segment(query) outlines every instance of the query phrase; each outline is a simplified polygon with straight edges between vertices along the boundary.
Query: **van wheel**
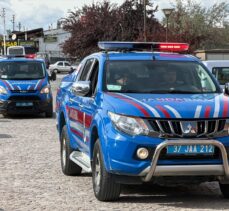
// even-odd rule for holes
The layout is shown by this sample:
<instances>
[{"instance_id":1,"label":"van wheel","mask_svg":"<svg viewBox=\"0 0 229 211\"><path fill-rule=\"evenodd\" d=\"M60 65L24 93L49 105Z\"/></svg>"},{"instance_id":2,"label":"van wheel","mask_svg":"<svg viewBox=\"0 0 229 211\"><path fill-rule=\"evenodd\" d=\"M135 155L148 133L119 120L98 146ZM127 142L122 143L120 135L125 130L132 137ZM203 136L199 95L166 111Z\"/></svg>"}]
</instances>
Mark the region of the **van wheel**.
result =
<instances>
[{"instance_id":1,"label":"van wheel","mask_svg":"<svg viewBox=\"0 0 229 211\"><path fill-rule=\"evenodd\" d=\"M61 135L61 148L60 152L61 156L61 165L62 171L65 175L72 176L76 176L81 174L82 168L80 167L72 161L70 159L70 155L73 151L71 147L70 146L70 141L68 136L67 129L66 125L65 125L62 130Z\"/></svg>"},{"instance_id":2,"label":"van wheel","mask_svg":"<svg viewBox=\"0 0 229 211\"><path fill-rule=\"evenodd\" d=\"M99 139L98 138L95 144L93 152L92 169L92 174L93 188L95 196L98 200L103 201L113 201L118 199L121 191L121 184L116 183L114 178L112 174L108 173L105 168L102 153L101 147Z\"/></svg>"},{"instance_id":3,"label":"van wheel","mask_svg":"<svg viewBox=\"0 0 229 211\"><path fill-rule=\"evenodd\" d=\"M218 184L220 185L220 189L224 198L229 198L229 184Z\"/></svg>"},{"instance_id":4,"label":"van wheel","mask_svg":"<svg viewBox=\"0 0 229 211\"><path fill-rule=\"evenodd\" d=\"M53 105L54 104L50 103L48 108L46 112L45 110L45 115L48 119L49 118L53 117Z\"/></svg>"}]
</instances>

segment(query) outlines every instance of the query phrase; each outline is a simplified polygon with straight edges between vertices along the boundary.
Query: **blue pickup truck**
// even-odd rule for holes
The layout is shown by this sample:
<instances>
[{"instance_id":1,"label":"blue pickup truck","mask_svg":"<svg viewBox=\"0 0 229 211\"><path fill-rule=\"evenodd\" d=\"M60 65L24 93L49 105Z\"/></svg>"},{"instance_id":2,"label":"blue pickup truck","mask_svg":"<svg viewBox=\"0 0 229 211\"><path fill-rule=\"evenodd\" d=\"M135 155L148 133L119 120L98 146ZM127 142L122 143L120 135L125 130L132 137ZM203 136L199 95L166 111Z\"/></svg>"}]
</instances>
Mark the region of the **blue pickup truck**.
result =
<instances>
[{"instance_id":1,"label":"blue pickup truck","mask_svg":"<svg viewBox=\"0 0 229 211\"><path fill-rule=\"evenodd\" d=\"M40 59L32 59L21 57L17 57L11 56L0 59L0 113L4 116L18 114L30 114L45 113L46 117L53 117L53 100L50 83L51 78L49 77L44 61Z\"/></svg>"},{"instance_id":2,"label":"blue pickup truck","mask_svg":"<svg viewBox=\"0 0 229 211\"><path fill-rule=\"evenodd\" d=\"M197 184L208 181L218 181L224 197L229 198L229 170L228 166L229 138L228 122L229 112L229 87L227 83L223 92L215 78L208 70L196 57L179 53L188 50L188 44L182 43L142 43L120 42L99 42L99 46L102 51L91 55L82 60L77 71L64 78L58 90L56 101L57 126L59 134L61 153L61 165L64 175L80 175L82 171L87 172L92 172L92 178L95 197L101 201L117 200L120 196L122 184L163 183L179 184L180 183Z\"/></svg>"}]
</instances>

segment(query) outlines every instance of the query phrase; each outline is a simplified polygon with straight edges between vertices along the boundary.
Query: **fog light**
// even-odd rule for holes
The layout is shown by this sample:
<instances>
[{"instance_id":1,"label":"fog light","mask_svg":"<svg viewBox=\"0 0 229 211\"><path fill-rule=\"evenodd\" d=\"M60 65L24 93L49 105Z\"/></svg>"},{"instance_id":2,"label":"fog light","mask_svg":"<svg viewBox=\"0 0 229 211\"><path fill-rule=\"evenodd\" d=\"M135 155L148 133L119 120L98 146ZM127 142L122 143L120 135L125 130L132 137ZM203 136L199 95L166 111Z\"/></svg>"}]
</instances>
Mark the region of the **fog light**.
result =
<instances>
[{"instance_id":1,"label":"fog light","mask_svg":"<svg viewBox=\"0 0 229 211\"><path fill-rule=\"evenodd\" d=\"M144 148L140 148L137 150L137 154L138 158L142 159L146 159L148 157L149 153L148 149Z\"/></svg>"}]
</instances>

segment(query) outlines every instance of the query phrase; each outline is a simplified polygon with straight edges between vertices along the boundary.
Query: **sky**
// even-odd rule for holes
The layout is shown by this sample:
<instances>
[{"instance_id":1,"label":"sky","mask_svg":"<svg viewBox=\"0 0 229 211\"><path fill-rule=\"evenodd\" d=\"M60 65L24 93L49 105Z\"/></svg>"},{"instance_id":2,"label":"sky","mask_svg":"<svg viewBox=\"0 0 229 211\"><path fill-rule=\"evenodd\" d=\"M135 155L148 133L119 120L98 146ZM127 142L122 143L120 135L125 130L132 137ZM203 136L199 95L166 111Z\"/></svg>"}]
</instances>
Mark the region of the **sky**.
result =
<instances>
[{"instance_id":1,"label":"sky","mask_svg":"<svg viewBox=\"0 0 229 211\"><path fill-rule=\"evenodd\" d=\"M82 8L82 6L86 4L90 4L94 1L92 0L0 0L0 14L2 14L2 8L5 8L5 12L6 28L12 30L13 27L12 20L13 15L15 15L15 30L18 30L18 23L21 22L21 30L29 30L37 28L42 28L46 30L50 27L55 28L57 20L61 18L66 17L69 11L74 11L75 8ZM170 8L174 0L151 0L154 4L159 6L158 12L154 15L160 20L161 20L164 14L160 11L164 8ZM195 0L200 3L204 6L209 6L215 3L220 2L227 1L229 0ZM0 16L0 33L3 33L3 20ZM109 0L113 3L122 4L125 0ZM95 3L100 1L98 0L94 0Z\"/></svg>"}]
</instances>

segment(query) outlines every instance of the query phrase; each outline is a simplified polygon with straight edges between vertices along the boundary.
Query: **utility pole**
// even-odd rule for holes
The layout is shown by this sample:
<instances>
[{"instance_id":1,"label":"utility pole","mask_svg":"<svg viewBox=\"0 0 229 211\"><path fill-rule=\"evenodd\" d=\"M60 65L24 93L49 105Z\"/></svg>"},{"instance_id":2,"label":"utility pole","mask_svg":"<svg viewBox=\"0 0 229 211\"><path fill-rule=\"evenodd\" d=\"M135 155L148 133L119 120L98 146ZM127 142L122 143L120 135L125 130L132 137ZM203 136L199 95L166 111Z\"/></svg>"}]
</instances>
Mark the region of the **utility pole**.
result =
<instances>
[{"instance_id":1,"label":"utility pole","mask_svg":"<svg viewBox=\"0 0 229 211\"><path fill-rule=\"evenodd\" d=\"M144 41L146 42L147 41L146 34L146 0L143 0L144 14L144 31L143 29L144 33L143 31L144 35Z\"/></svg>"},{"instance_id":2,"label":"utility pole","mask_svg":"<svg viewBox=\"0 0 229 211\"><path fill-rule=\"evenodd\" d=\"M11 31L15 31L15 15L13 15L12 18L11 23L12 21L13 26L13 30Z\"/></svg>"},{"instance_id":3,"label":"utility pole","mask_svg":"<svg viewBox=\"0 0 229 211\"><path fill-rule=\"evenodd\" d=\"M21 23L19 21L18 25L19 33L21 30Z\"/></svg>"},{"instance_id":4,"label":"utility pole","mask_svg":"<svg viewBox=\"0 0 229 211\"><path fill-rule=\"evenodd\" d=\"M4 51L4 55L6 55L6 31L5 16L5 8L2 9L2 14L0 16L2 17L3 21L3 39Z\"/></svg>"}]
</instances>

